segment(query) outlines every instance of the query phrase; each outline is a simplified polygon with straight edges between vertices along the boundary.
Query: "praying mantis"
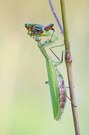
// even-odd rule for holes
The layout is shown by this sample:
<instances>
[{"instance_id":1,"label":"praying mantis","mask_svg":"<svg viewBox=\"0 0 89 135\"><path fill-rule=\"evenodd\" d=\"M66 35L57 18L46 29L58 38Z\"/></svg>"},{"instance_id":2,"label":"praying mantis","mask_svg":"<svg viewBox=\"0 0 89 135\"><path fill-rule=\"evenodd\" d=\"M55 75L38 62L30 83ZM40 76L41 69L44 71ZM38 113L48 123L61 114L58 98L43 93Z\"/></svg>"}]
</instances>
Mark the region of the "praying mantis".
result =
<instances>
[{"instance_id":1,"label":"praying mantis","mask_svg":"<svg viewBox=\"0 0 89 135\"><path fill-rule=\"evenodd\" d=\"M46 60L46 64L48 77L48 81L45 83L49 85L51 97L53 111L54 117L55 120L59 120L61 117L62 113L63 113L66 102L67 93L66 92L66 88L62 74L61 74L57 68L57 66L61 64L63 61L63 51L62 53L61 60L59 59L53 51L52 48L57 47L59 46L57 46L51 47L50 50L55 56L58 60L57 62L52 59L47 53L45 48L50 45L54 43L55 43L55 42L58 38L58 37L54 35L54 31L53 24L52 26L51 24L43 28L43 25L34 24L34 25L31 24L32 27L33 25L34 27L34 29L29 28L26 26L30 26L30 25L26 24L25 25L26 29L27 28L28 31L27 34L34 38L37 43L37 45L39 48L41 52L45 58ZM46 36L51 36L49 40L49 37L46 41L45 40L42 44L41 41L40 37L44 36L44 32L47 31ZM50 33L50 30L53 31L53 34L51 31L51 35ZM47 30L44 29L47 28ZM50 27L51 25L52 27Z\"/></svg>"}]
</instances>

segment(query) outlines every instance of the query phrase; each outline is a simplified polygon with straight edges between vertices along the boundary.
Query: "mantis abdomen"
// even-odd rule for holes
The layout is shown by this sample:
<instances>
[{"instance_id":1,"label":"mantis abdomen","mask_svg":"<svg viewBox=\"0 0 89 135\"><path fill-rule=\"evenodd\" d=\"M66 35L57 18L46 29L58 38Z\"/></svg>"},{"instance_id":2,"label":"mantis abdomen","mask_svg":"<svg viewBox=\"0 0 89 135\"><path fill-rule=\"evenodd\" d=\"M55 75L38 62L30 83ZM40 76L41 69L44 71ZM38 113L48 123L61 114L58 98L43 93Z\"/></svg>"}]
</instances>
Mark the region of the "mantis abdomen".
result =
<instances>
[{"instance_id":1,"label":"mantis abdomen","mask_svg":"<svg viewBox=\"0 0 89 135\"><path fill-rule=\"evenodd\" d=\"M58 72L56 71L58 71L52 61L50 57L49 60L46 61L48 76L50 90L52 105L54 117L54 119L59 120L59 119L61 116L63 112L65 106L66 100L66 91L64 81L61 74Z\"/></svg>"},{"instance_id":2,"label":"mantis abdomen","mask_svg":"<svg viewBox=\"0 0 89 135\"><path fill-rule=\"evenodd\" d=\"M59 105L61 114L59 115L61 116L64 110L65 104L66 104L66 100L67 96L66 98L67 93L66 92L66 88L64 82L64 80L60 77L58 77L59 90L59 94L60 98Z\"/></svg>"}]
</instances>

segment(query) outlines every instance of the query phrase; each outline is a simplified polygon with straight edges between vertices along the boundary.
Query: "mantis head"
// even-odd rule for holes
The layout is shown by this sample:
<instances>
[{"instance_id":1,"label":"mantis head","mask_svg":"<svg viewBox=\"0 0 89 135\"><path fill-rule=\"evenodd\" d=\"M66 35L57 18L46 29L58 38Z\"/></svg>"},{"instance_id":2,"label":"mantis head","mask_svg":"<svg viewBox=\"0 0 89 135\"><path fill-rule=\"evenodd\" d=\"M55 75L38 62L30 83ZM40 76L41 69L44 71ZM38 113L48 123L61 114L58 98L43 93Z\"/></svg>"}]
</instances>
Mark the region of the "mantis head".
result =
<instances>
[{"instance_id":1,"label":"mantis head","mask_svg":"<svg viewBox=\"0 0 89 135\"><path fill-rule=\"evenodd\" d=\"M25 26L27 30L29 30L31 26L31 24L27 23L26 22Z\"/></svg>"}]
</instances>

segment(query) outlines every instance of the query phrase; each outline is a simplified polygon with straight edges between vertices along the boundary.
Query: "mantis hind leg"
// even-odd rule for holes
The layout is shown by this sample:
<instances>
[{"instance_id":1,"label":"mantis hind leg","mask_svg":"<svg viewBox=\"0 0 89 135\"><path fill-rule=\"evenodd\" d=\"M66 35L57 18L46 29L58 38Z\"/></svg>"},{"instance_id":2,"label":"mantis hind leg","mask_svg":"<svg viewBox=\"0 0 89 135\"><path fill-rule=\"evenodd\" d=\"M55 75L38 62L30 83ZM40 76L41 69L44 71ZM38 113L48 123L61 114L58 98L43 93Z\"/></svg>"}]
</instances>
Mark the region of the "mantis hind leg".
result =
<instances>
[{"instance_id":1,"label":"mantis hind leg","mask_svg":"<svg viewBox=\"0 0 89 135\"><path fill-rule=\"evenodd\" d=\"M61 64L62 62L63 64L63 61L65 50L63 52L62 50L61 59L58 57L52 49L53 48L64 46L64 44L61 45L59 45L51 47L50 50L54 56L58 59L58 62L54 62L55 64L55 66L57 66Z\"/></svg>"},{"instance_id":2,"label":"mantis hind leg","mask_svg":"<svg viewBox=\"0 0 89 135\"><path fill-rule=\"evenodd\" d=\"M77 107L77 106L73 104L71 98L69 98L66 94L66 96L70 101L73 107Z\"/></svg>"}]
</instances>

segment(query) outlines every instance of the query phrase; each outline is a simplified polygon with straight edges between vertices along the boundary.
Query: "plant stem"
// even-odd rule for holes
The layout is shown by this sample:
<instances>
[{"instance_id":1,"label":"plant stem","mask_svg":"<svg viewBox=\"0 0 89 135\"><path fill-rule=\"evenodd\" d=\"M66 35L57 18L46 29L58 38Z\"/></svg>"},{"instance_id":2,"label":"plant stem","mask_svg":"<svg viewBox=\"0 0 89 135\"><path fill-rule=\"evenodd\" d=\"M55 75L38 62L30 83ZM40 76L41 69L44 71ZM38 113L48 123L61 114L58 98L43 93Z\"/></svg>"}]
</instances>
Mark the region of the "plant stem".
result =
<instances>
[{"instance_id":1,"label":"plant stem","mask_svg":"<svg viewBox=\"0 0 89 135\"><path fill-rule=\"evenodd\" d=\"M67 25L66 21L65 6L64 0L60 0L61 8L62 18L64 30L64 36L65 50L68 50L66 54L66 59L65 57L66 61L66 66L68 78L69 87L70 89L69 88L70 91L71 105L73 117L74 122L75 132L76 135L80 135L80 129L79 125L78 116L77 107L74 107L72 104L76 105L75 93L74 84L73 78L72 65L72 56L71 55L69 42L68 35Z\"/></svg>"},{"instance_id":2,"label":"plant stem","mask_svg":"<svg viewBox=\"0 0 89 135\"><path fill-rule=\"evenodd\" d=\"M66 53L65 59L67 72L69 87L71 101L71 105L73 117L74 125L75 129L75 133L76 135L80 135L80 130L78 118L77 107L74 107L73 104L76 106L75 94L74 83L73 79L72 64L72 58L70 48L68 34L67 24L66 21L65 6L64 0L60 0L61 8L62 17L64 32L64 38L65 50L67 50ZM52 3L52 0L48 0L51 2L49 3ZM51 4L49 5L51 6ZM58 20L57 21L58 23Z\"/></svg>"}]
</instances>

